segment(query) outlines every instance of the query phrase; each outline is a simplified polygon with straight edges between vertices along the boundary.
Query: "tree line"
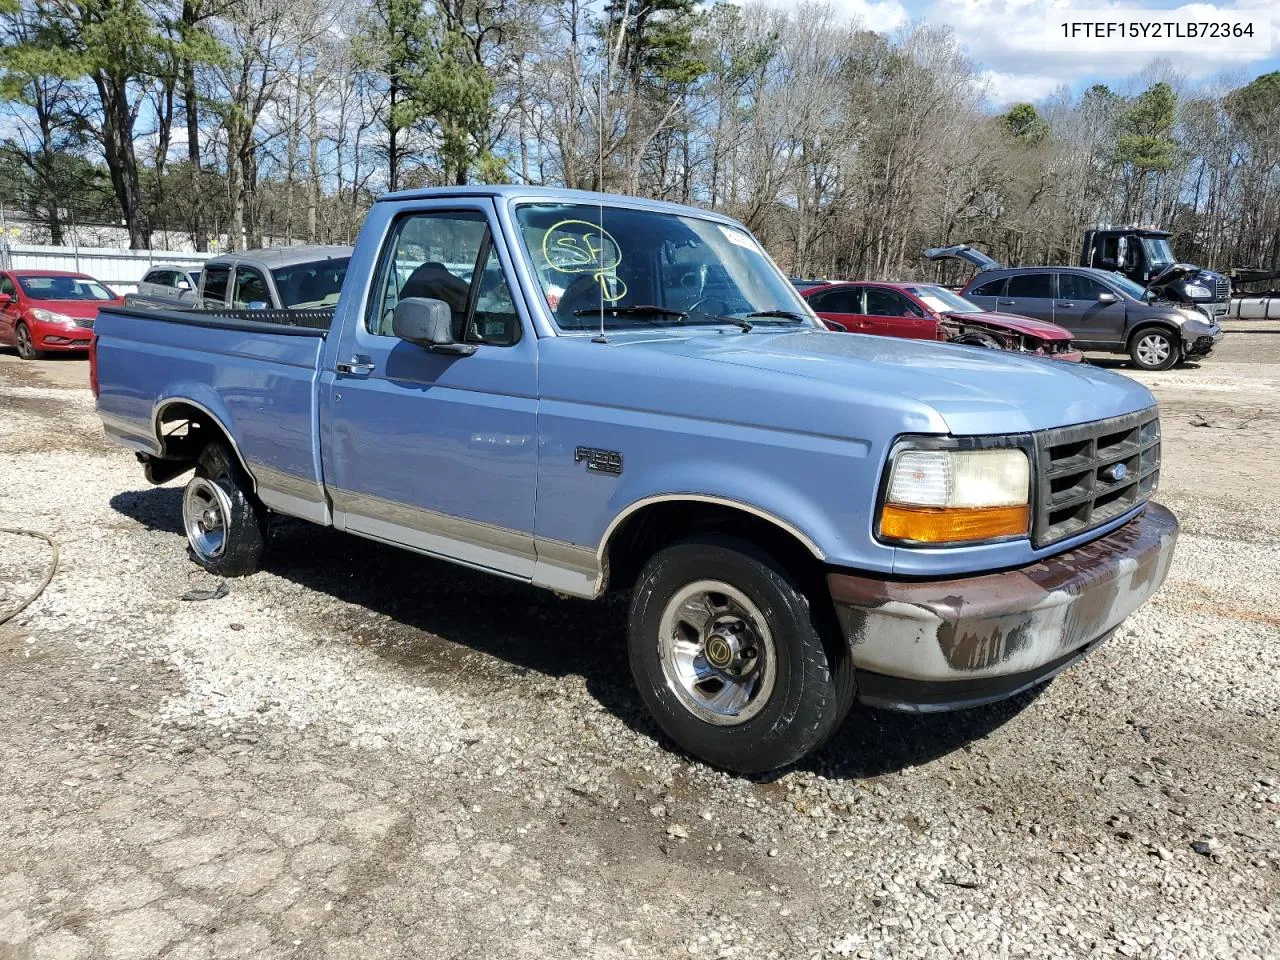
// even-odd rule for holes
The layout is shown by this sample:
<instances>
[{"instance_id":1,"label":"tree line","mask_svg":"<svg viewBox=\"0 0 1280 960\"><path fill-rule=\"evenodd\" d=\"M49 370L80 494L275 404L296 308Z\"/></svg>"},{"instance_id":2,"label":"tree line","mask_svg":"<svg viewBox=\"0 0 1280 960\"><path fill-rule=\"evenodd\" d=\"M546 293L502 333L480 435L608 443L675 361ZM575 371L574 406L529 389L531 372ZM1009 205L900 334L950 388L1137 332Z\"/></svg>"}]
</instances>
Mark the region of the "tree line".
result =
<instances>
[{"instance_id":1,"label":"tree line","mask_svg":"<svg viewBox=\"0 0 1280 960\"><path fill-rule=\"evenodd\" d=\"M273 241L350 242L374 197L387 189L476 182L515 182L627 193L717 208L746 222L789 271L826 277L938 275L919 255L925 246L972 241L1009 263L1071 261L1085 227L1098 222L1150 222L1173 230L1179 255L1212 266L1280 264L1280 73L1234 84L1192 86L1169 65L1154 66L1123 91L1097 86L995 111L986 108L982 76L945 28L915 24L892 38L862 29L822 5L789 7L668 0L299 0L0 0L0 201L41 222L56 245L75 221L123 223L134 248L148 248L155 230L183 233L202 251L217 237L233 248Z\"/></svg>"}]
</instances>

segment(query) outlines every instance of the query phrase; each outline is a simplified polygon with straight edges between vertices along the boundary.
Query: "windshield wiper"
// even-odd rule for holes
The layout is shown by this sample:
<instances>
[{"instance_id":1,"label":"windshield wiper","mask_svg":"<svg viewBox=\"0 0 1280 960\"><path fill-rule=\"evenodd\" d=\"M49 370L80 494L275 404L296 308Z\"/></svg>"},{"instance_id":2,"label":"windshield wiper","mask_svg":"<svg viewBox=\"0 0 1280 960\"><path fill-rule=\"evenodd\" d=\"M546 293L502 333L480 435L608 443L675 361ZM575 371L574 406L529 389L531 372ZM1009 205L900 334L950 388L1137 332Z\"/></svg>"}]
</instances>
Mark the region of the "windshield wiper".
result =
<instances>
[{"instance_id":1,"label":"windshield wiper","mask_svg":"<svg viewBox=\"0 0 1280 960\"><path fill-rule=\"evenodd\" d=\"M687 320L689 316L688 312L652 305L607 306L584 308L573 311L575 316L587 316L598 315L621 316L654 315L673 318L677 323L682 323Z\"/></svg>"},{"instance_id":2,"label":"windshield wiper","mask_svg":"<svg viewBox=\"0 0 1280 960\"><path fill-rule=\"evenodd\" d=\"M798 312L784 309L770 309L768 310L756 311L746 314L746 319L767 318L774 318L790 320L797 323L807 322L810 318L808 316Z\"/></svg>"}]
</instances>

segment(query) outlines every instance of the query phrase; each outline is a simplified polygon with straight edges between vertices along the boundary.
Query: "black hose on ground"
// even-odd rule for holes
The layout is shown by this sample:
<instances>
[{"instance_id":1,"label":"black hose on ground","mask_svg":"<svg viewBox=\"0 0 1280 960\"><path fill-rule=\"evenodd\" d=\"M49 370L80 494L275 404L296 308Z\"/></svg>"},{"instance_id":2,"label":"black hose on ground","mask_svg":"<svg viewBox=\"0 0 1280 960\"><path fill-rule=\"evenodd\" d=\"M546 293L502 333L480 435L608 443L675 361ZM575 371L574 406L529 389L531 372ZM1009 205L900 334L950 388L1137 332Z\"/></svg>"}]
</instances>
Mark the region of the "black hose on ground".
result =
<instances>
[{"instance_id":1,"label":"black hose on ground","mask_svg":"<svg viewBox=\"0 0 1280 960\"><path fill-rule=\"evenodd\" d=\"M24 610L40 596L51 582L56 572L60 555L59 545L53 538L41 532L14 528L0 528L0 534L7 534L30 537L42 540L49 544L52 551L52 558L46 573L37 589L14 609L6 613L0 614L0 625L7 623Z\"/></svg>"}]
</instances>

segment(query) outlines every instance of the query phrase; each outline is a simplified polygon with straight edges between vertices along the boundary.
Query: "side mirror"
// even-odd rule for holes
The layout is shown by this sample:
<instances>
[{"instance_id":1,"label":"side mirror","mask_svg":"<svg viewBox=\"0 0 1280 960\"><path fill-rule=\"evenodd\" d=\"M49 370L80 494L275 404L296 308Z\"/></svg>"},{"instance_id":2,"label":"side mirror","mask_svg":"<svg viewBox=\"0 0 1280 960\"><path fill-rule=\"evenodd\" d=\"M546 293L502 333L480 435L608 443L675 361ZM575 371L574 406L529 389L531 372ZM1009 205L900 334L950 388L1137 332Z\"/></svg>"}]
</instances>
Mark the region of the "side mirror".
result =
<instances>
[{"instance_id":1,"label":"side mirror","mask_svg":"<svg viewBox=\"0 0 1280 960\"><path fill-rule=\"evenodd\" d=\"M267 302L258 300L247 302L247 309L256 311L268 309L269 305Z\"/></svg>"},{"instance_id":2,"label":"side mirror","mask_svg":"<svg viewBox=\"0 0 1280 960\"><path fill-rule=\"evenodd\" d=\"M1110 292L1103 292L1098 295L1097 300L1100 304L1113 304L1117 302L1117 298L1115 294Z\"/></svg>"},{"instance_id":3,"label":"side mirror","mask_svg":"<svg viewBox=\"0 0 1280 960\"><path fill-rule=\"evenodd\" d=\"M191 289L190 283L185 279L179 279L176 283L176 289L186 291Z\"/></svg>"},{"instance_id":4,"label":"side mirror","mask_svg":"<svg viewBox=\"0 0 1280 960\"><path fill-rule=\"evenodd\" d=\"M4 306L14 301L12 295L5 293L0 293L0 306Z\"/></svg>"},{"instance_id":5,"label":"side mirror","mask_svg":"<svg viewBox=\"0 0 1280 960\"><path fill-rule=\"evenodd\" d=\"M448 304L440 300L420 297L410 297L397 302L393 317L393 333L399 338L425 347L435 352L464 356L473 354L476 350L476 345L457 343L452 336L452 312Z\"/></svg>"},{"instance_id":6,"label":"side mirror","mask_svg":"<svg viewBox=\"0 0 1280 960\"><path fill-rule=\"evenodd\" d=\"M1117 249L1117 260L1122 269L1129 266L1129 246L1127 237L1122 236L1118 238Z\"/></svg>"}]
</instances>

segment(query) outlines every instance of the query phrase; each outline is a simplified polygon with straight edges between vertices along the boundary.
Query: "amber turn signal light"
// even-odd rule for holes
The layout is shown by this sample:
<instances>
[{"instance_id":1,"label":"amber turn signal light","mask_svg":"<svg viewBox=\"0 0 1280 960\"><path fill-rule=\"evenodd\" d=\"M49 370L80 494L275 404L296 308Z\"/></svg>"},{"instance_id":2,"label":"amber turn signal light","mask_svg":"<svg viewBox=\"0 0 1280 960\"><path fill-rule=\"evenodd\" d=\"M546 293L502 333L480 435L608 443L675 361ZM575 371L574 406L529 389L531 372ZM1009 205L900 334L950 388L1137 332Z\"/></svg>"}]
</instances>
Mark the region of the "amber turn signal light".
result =
<instances>
[{"instance_id":1,"label":"amber turn signal light","mask_svg":"<svg viewBox=\"0 0 1280 960\"><path fill-rule=\"evenodd\" d=\"M880 535L885 538L923 543L948 543L1025 536L1029 528L1029 508L1026 504L1007 506L970 508L903 506L886 502L883 508L880 521Z\"/></svg>"}]
</instances>

